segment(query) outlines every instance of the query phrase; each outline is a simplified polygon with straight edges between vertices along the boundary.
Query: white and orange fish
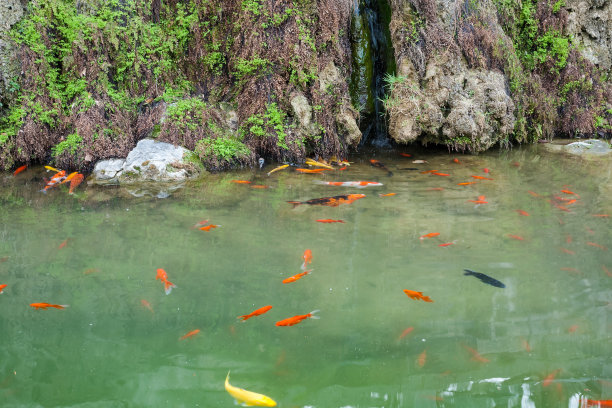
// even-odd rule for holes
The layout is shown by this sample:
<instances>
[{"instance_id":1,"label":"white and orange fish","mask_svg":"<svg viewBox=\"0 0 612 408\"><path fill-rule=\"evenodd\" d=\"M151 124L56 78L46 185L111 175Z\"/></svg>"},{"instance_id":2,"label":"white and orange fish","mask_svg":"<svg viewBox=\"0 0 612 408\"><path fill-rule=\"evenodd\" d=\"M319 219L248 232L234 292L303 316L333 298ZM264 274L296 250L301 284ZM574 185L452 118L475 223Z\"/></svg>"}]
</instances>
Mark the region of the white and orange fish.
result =
<instances>
[{"instance_id":1,"label":"white and orange fish","mask_svg":"<svg viewBox=\"0 0 612 408\"><path fill-rule=\"evenodd\" d=\"M177 286L170 282L168 279L166 271L164 269L159 268L157 271L156 280L161 280L164 284L164 288L166 295L170 294L173 288L176 288Z\"/></svg>"},{"instance_id":2,"label":"white and orange fish","mask_svg":"<svg viewBox=\"0 0 612 408\"><path fill-rule=\"evenodd\" d=\"M47 182L45 187L41 190L39 191L46 194L47 190L54 187L58 185L66 179L66 170L62 170L57 173Z\"/></svg>"},{"instance_id":3,"label":"white and orange fish","mask_svg":"<svg viewBox=\"0 0 612 408\"><path fill-rule=\"evenodd\" d=\"M324 181L318 180L314 182L317 184L333 186L345 187L349 187L364 188L370 186L383 186L383 184L378 182L370 181L347 181L343 182L335 181Z\"/></svg>"}]
</instances>

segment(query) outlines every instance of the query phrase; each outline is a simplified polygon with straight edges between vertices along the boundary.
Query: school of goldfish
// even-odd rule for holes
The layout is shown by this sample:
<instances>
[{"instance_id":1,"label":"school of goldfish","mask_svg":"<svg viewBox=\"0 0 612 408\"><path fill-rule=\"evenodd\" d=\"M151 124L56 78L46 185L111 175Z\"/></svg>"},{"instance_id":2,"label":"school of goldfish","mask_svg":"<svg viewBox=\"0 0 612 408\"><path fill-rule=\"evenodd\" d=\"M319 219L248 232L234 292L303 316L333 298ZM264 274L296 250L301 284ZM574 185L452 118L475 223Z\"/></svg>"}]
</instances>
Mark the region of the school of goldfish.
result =
<instances>
[{"instance_id":1,"label":"school of goldfish","mask_svg":"<svg viewBox=\"0 0 612 408\"><path fill-rule=\"evenodd\" d=\"M570 212L573 205L580 202L580 195L564 186L555 194L548 195L527 191L534 199L547 201L551 206L563 212ZM366 197L366 194L351 193L315 198L302 201L286 201L295 208L303 205L314 206L338 207L343 204L351 204ZM225 389L237 402L250 406L276 406L276 402L269 397L229 385L229 372L225 381ZM40 191L44 193L64 183L70 183L69 194L83 181L84 175L75 172L67 175L65 171L46 166L47 170L56 172ZM296 172L304 174L319 174L329 171L346 170L351 164L345 160L315 161L309 158L305 164L316 168L295 168ZM309 268L314 260L311 249L305 249L301 257L300 272L288 276L280 283L302 285L296 281L306 278L314 270ZM383 187L383 183L376 181L333 181L315 180L316 184L332 187L354 188ZM319 319L319 309L306 313L284 318L275 322L276 327L288 327L295 326L309 319ZM163 268L157 268L155 280L161 281L164 294L169 295L177 286L169 280L168 274ZM467 188L471 188L479 184L496 180L489 176L491 170L486 168L482 170L487 176L471 175L476 181L465 181L454 184ZM414 289L402 289L405 295L410 299L427 303L435 303L431 297ZM242 322L266 314L273 309L273 305L266 305L236 318ZM61 310L66 309L69 305L39 302L29 304L34 309L39 310L56 309ZM197 222L189 228L204 231L210 231L220 226L206 219ZM483 364L491 362L475 349L461 344L474 361ZM484 282L500 288L506 288L504 284L484 274L466 270ZM423 245L440 238L443 233L423 231L419 238ZM558 369L549 373L542 381L542 386L547 387L554 383L557 376L562 374L562 370ZM477 208L490 202L485 195L480 194L474 199L465 200ZM612 406L612 402L608 400L585 399L584 406ZM230 180L231 183L250 186L251 188L266 189L271 186L254 184L248 180ZM425 176L453 177L450 173L445 173L438 170L426 170L419 173ZM179 337L179 341L196 338L202 335L200 329L194 329ZM416 367L423 368L427 363L427 347L416 358ZM369 164L387 173L390 178L394 173L378 160L372 159ZM344 219L318 218L316 222L324 224L345 224ZM398 342L413 333L415 327L407 327L397 338ZM268 172L268 176L289 168L290 164L284 164ZM517 241L527 241L523 236L508 232L507 237ZM587 241L586 245L604 251L608 249L596 242ZM141 299L141 305L153 314L153 308L147 300ZM514 209L516 213L523 217L531 217L530 213L522 209ZM437 243L438 247L448 247L457 243L457 239L453 241ZM15 177L27 170L27 166L21 166L14 171L13 176ZM559 250L567 255L575 255L575 251L561 246ZM526 339L522 339L523 348L529 353L532 349ZM565 267L560 269L576 274L581 274L576 268ZM65 239L57 249L62 249L68 244L69 239ZM10 286L1 283L0 295ZM568 332L573 333L580 328L576 325L569 328ZM609 214L591 214L595 217L608 218ZM397 194L393 192L379 195L379 197L389 197ZM565 241L568 245L573 243L573 238L569 235ZM429 191L443 191L443 187L432 187ZM453 158L452 163L463 165L462 161ZM603 265L603 270L612 278L612 273ZM413 160L417 164L427 164L425 160ZM404 157L412 157L411 153L400 153ZM9 257L3 257L0 262L6 261ZM332 164L342 167L336 169Z\"/></svg>"}]
</instances>

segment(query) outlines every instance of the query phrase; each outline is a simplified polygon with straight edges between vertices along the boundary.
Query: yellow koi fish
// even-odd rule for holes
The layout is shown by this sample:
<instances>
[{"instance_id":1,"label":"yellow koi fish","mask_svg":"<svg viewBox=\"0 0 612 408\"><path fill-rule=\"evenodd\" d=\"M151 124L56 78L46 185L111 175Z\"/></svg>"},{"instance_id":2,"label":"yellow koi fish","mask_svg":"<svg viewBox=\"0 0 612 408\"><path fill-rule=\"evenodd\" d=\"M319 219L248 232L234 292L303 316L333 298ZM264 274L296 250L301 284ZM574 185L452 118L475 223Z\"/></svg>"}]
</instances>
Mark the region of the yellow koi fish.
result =
<instances>
[{"instance_id":1,"label":"yellow koi fish","mask_svg":"<svg viewBox=\"0 0 612 408\"><path fill-rule=\"evenodd\" d=\"M231 396L235 398L238 403L243 403L247 406L255 406L274 407L277 405L275 401L268 397L264 395L249 391L233 386L229 384L229 371L225 381L225 389Z\"/></svg>"},{"instance_id":2,"label":"yellow koi fish","mask_svg":"<svg viewBox=\"0 0 612 408\"><path fill-rule=\"evenodd\" d=\"M317 167L321 167L333 170L334 168L331 166L327 164L315 161L315 160L308 158L305 161L306 164Z\"/></svg>"},{"instance_id":3,"label":"yellow koi fish","mask_svg":"<svg viewBox=\"0 0 612 408\"><path fill-rule=\"evenodd\" d=\"M288 165L290 164L284 164L286 165L282 165L278 167L277 167L266 174L269 176L273 173L277 171L282 170L290 166Z\"/></svg>"},{"instance_id":4,"label":"yellow koi fish","mask_svg":"<svg viewBox=\"0 0 612 408\"><path fill-rule=\"evenodd\" d=\"M60 172L61 171L57 169L50 166L45 166L44 165L45 169L56 172Z\"/></svg>"}]
</instances>

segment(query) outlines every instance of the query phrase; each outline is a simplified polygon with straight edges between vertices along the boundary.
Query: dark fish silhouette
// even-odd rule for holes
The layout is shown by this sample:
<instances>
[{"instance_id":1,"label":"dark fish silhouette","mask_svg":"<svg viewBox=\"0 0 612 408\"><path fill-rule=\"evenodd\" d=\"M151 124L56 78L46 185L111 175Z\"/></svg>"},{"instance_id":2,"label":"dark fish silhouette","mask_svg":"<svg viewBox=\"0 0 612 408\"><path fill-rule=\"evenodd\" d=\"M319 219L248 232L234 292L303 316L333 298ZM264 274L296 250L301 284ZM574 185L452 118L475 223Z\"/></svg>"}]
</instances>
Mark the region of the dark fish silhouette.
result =
<instances>
[{"instance_id":1,"label":"dark fish silhouette","mask_svg":"<svg viewBox=\"0 0 612 408\"><path fill-rule=\"evenodd\" d=\"M471 275L477 278L482 281L482 282L496 287L505 288L505 284L485 274L473 271L466 269L463 270L465 271L464 275Z\"/></svg>"},{"instance_id":2,"label":"dark fish silhouette","mask_svg":"<svg viewBox=\"0 0 612 408\"><path fill-rule=\"evenodd\" d=\"M417 168L400 168L400 170L406 170L415 171L420 169Z\"/></svg>"},{"instance_id":3,"label":"dark fish silhouette","mask_svg":"<svg viewBox=\"0 0 612 408\"><path fill-rule=\"evenodd\" d=\"M325 206L336 207L342 204L350 204L359 199L366 196L363 194L350 194L346 195L342 195L330 197L326 197L311 199L303 202L297 201L286 201L291 204L295 207L302 204L315 205L321 205Z\"/></svg>"},{"instance_id":4,"label":"dark fish silhouette","mask_svg":"<svg viewBox=\"0 0 612 408\"><path fill-rule=\"evenodd\" d=\"M384 164L377 160L373 159L370 160L371 165L385 171L387 171L388 175L388 176L392 176L393 174Z\"/></svg>"}]
</instances>

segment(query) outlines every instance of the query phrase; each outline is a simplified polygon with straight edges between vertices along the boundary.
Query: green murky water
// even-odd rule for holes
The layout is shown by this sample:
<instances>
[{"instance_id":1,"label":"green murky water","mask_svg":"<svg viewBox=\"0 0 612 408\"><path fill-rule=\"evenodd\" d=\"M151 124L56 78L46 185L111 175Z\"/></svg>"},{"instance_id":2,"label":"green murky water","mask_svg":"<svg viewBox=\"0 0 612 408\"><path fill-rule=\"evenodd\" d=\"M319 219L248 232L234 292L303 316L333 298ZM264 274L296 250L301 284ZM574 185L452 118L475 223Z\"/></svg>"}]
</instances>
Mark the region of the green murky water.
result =
<instances>
[{"instance_id":1,"label":"green murky water","mask_svg":"<svg viewBox=\"0 0 612 408\"><path fill-rule=\"evenodd\" d=\"M610 218L594 216L612 213L611 163L590 161L538 152L535 148L463 157L417 152L410 159L394 153L376 155L394 173L391 177L368 163L373 154L356 155L349 170L310 175L286 170L265 176L272 167L215 175L190 183L163 199L148 196L134 197L123 188L82 186L74 197L61 188L41 195L43 169L30 169L16 177L0 175L0 259L0 284L8 284L0 298L0 399L5 407L234 407L222 384L231 369L231 384L275 398L279 407L578 407L583 399L612 399L612 350L611 331L612 272ZM303 205L293 209L287 202L349 193L365 193L367 197L335 208ZM313 181L379 180L384 186L361 189L316 185ZM311 248L313 272L294 283L282 285L281 280L300 272L303 251ZM320 320L308 319L293 327L275 327L278 320L319 309ZM465 267L499 279L506 287L497 289L463 273ZM165 295L155 269L164 268L177 288ZM70 305L66 310L34 310L27 305L36 301ZM235 318L268 304L273 309L242 324ZM208 232L189 228L203 218L221 226ZM421 291L435 302L412 301L402 289ZM235 178L271 186L263 190L229 182ZM345 224L317 224L319 218L343 219ZM196 328L201 332L184 341L178 338ZM449 177L419 173L435 168ZM484 194L487 205L468 202ZM438 237L420 240L419 236L438 231ZM471 175L488 176L494 180L474 180ZM465 187L457 182L478 181ZM416 165L412 159L428 160ZM554 381L544 381L553 372ZM149 301L152 312L141 301Z\"/></svg>"}]
</instances>

